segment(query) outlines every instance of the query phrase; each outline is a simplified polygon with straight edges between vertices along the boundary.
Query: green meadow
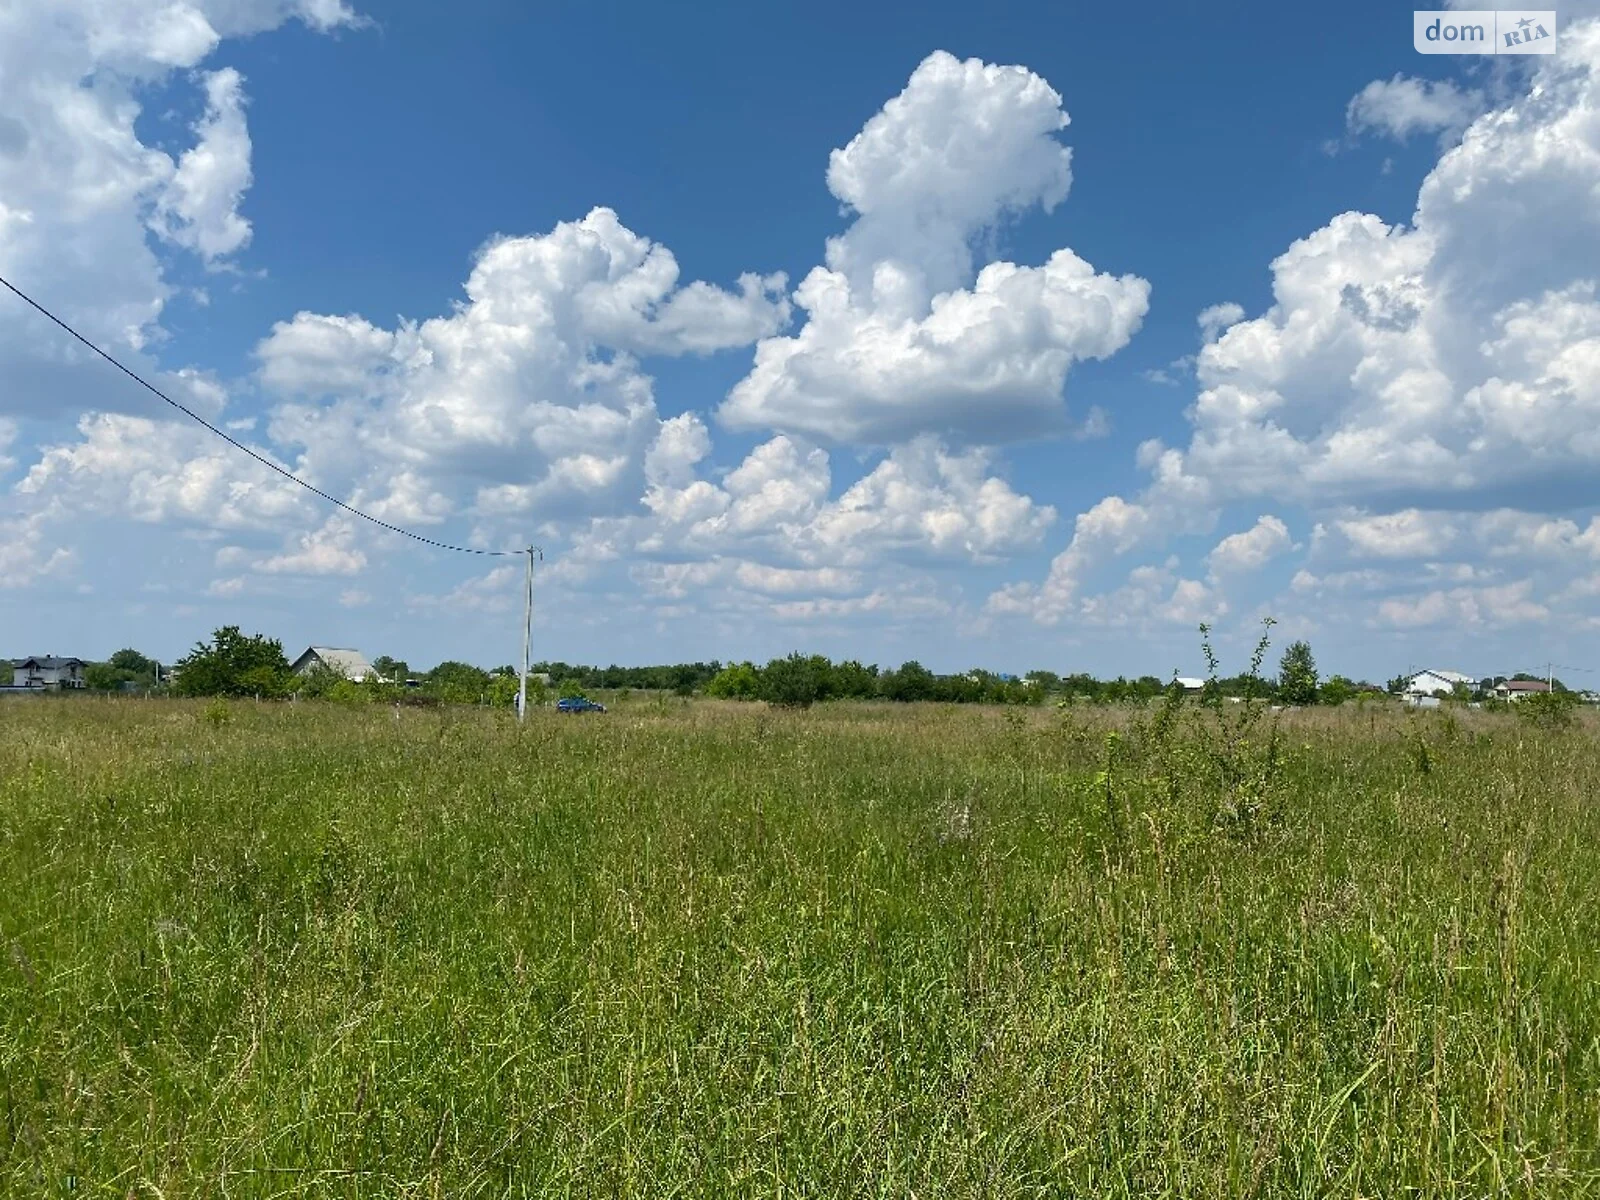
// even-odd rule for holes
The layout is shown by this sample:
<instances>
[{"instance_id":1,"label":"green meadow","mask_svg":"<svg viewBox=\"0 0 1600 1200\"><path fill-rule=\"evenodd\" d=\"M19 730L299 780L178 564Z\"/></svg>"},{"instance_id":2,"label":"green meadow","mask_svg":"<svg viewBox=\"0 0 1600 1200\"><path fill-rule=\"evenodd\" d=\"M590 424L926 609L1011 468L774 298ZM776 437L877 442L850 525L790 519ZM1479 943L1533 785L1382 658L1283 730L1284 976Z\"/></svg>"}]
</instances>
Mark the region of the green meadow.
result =
<instances>
[{"instance_id":1,"label":"green meadow","mask_svg":"<svg viewBox=\"0 0 1600 1200\"><path fill-rule=\"evenodd\" d=\"M1600 745L1591 721L1545 727L1504 714L1374 706L1272 713L1251 705L1020 709L834 702L802 712L634 695L599 717L535 711L526 726L489 709L67 698L0 703L0 1194L23 1197L1579 1197L1600 1194Z\"/></svg>"}]
</instances>

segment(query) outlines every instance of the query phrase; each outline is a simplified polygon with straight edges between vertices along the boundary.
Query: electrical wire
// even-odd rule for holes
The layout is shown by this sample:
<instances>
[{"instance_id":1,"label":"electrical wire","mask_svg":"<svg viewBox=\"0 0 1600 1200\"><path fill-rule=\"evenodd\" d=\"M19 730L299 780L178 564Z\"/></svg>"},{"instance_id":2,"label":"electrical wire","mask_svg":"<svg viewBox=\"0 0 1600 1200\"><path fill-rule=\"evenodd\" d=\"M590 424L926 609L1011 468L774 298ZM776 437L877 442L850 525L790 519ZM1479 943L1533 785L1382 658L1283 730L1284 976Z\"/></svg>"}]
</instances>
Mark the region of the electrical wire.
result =
<instances>
[{"instance_id":1,"label":"electrical wire","mask_svg":"<svg viewBox=\"0 0 1600 1200\"><path fill-rule=\"evenodd\" d=\"M481 556L511 556L526 553L520 550L490 550L461 546L436 540L382 520L314 486L231 436L183 404L171 398L113 356L90 341L67 323L1 275L0 284L77 341L145 389L259 463L324 500L351 514L387 530L437 549Z\"/></svg>"}]
</instances>

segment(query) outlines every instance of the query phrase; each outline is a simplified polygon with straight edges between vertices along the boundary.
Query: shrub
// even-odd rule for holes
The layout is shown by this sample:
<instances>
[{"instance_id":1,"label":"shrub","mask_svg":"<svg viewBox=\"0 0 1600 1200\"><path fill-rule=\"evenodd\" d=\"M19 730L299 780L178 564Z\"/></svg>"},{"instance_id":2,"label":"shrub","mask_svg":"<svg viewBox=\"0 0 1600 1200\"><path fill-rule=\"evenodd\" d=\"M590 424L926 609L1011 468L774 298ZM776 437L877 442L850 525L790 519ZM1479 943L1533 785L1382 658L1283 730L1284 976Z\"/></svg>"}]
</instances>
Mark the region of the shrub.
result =
<instances>
[{"instance_id":1,"label":"shrub","mask_svg":"<svg viewBox=\"0 0 1600 1200\"><path fill-rule=\"evenodd\" d=\"M212 642L199 644L177 664L179 674L172 686L174 693L181 696L247 696L280 697L288 694L293 680L279 641L258 635L243 635L238 626L226 626L215 631Z\"/></svg>"},{"instance_id":2,"label":"shrub","mask_svg":"<svg viewBox=\"0 0 1600 1200\"><path fill-rule=\"evenodd\" d=\"M1519 720L1533 727L1549 730L1565 729L1573 726L1580 701L1575 693L1562 690L1543 693L1534 693L1526 695L1514 705Z\"/></svg>"},{"instance_id":3,"label":"shrub","mask_svg":"<svg viewBox=\"0 0 1600 1200\"><path fill-rule=\"evenodd\" d=\"M747 661L730 665L722 670L707 683L706 692L709 696L732 699L753 700L760 696L761 686L760 672L752 663Z\"/></svg>"},{"instance_id":4,"label":"shrub","mask_svg":"<svg viewBox=\"0 0 1600 1200\"><path fill-rule=\"evenodd\" d=\"M353 706L367 704L376 698L375 692L359 683L342 678L336 681L326 694L327 699L336 703Z\"/></svg>"},{"instance_id":5,"label":"shrub","mask_svg":"<svg viewBox=\"0 0 1600 1200\"><path fill-rule=\"evenodd\" d=\"M790 708L809 708L819 697L821 686L813 660L809 657L796 652L785 658L772 660L762 671L760 677L760 698L775 706Z\"/></svg>"}]
</instances>

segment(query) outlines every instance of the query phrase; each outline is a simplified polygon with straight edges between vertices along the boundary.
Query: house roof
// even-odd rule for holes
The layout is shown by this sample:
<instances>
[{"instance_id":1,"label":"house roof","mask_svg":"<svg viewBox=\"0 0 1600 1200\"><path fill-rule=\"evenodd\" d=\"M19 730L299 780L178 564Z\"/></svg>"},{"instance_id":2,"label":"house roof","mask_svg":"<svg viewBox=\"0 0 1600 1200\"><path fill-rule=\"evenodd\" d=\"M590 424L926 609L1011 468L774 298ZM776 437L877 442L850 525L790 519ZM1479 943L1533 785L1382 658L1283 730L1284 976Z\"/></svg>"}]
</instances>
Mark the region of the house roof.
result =
<instances>
[{"instance_id":1,"label":"house roof","mask_svg":"<svg viewBox=\"0 0 1600 1200\"><path fill-rule=\"evenodd\" d=\"M294 662L293 669L299 671L313 656L328 667L339 672L352 679L375 674L374 668L360 651L347 648L323 647L311 646Z\"/></svg>"},{"instance_id":2,"label":"house roof","mask_svg":"<svg viewBox=\"0 0 1600 1200\"><path fill-rule=\"evenodd\" d=\"M1205 684L1204 680L1197 678L1176 676L1174 680L1178 685L1186 690L1199 690L1204 688Z\"/></svg>"},{"instance_id":3,"label":"house roof","mask_svg":"<svg viewBox=\"0 0 1600 1200\"><path fill-rule=\"evenodd\" d=\"M34 667L47 670L58 669L75 665L80 666L86 665L83 660L69 657L41 656L33 656L26 658L12 660L12 667L17 668Z\"/></svg>"},{"instance_id":4,"label":"house roof","mask_svg":"<svg viewBox=\"0 0 1600 1200\"><path fill-rule=\"evenodd\" d=\"M1422 675L1429 675L1446 681L1453 684L1462 683L1471 685L1477 682L1476 677L1459 672L1449 670L1429 668L1418 672L1412 678L1412 680Z\"/></svg>"},{"instance_id":5,"label":"house roof","mask_svg":"<svg viewBox=\"0 0 1600 1200\"><path fill-rule=\"evenodd\" d=\"M1497 690L1505 690L1509 692L1545 692L1550 690L1549 682L1542 680L1508 680L1497 686Z\"/></svg>"}]
</instances>

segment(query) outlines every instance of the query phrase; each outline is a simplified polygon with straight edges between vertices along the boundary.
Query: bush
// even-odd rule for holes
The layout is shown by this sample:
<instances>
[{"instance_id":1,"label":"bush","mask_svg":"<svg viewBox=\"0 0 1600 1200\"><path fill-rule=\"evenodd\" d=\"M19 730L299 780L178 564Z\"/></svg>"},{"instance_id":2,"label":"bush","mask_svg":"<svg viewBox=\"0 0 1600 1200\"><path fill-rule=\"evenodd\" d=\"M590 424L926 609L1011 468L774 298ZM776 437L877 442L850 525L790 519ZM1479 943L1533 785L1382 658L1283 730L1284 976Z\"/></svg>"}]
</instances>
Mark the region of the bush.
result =
<instances>
[{"instance_id":1,"label":"bush","mask_svg":"<svg viewBox=\"0 0 1600 1200\"><path fill-rule=\"evenodd\" d=\"M173 693L182 696L259 696L276 698L289 694L293 679L280 642L257 635L244 636L237 625L216 629L211 643L200 643L177 665L179 673L172 686Z\"/></svg>"},{"instance_id":2,"label":"bush","mask_svg":"<svg viewBox=\"0 0 1600 1200\"><path fill-rule=\"evenodd\" d=\"M513 673L497 673L490 678L485 697L490 706L515 709L519 690L518 677ZM530 709L544 704L546 700L546 690L542 681L530 674L526 688L527 703Z\"/></svg>"},{"instance_id":3,"label":"bush","mask_svg":"<svg viewBox=\"0 0 1600 1200\"><path fill-rule=\"evenodd\" d=\"M881 693L887 699L903 702L913 702L931 700L935 695L937 681L934 675L918 662L913 660L905 663L897 671L886 673L880 680Z\"/></svg>"},{"instance_id":4,"label":"bush","mask_svg":"<svg viewBox=\"0 0 1600 1200\"><path fill-rule=\"evenodd\" d=\"M814 661L809 657L796 652L784 658L771 660L760 674L760 698L777 707L808 709L819 697L822 689Z\"/></svg>"},{"instance_id":5,"label":"bush","mask_svg":"<svg viewBox=\"0 0 1600 1200\"><path fill-rule=\"evenodd\" d=\"M1514 707L1519 720L1531 726L1547 730L1567 729L1574 724L1580 701L1575 693L1562 690L1543 693L1530 693L1515 703Z\"/></svg>"},{"instance_id":6,"label":"bush","mask_svg":"<svg viewBox=\"0 0 1600 1200\"><path fill-rule=\"evenodd\" d=\"M456 661L447 661L440 664L427 673L423 689L443 702L459 704L477 704L483 699L488 688L490 679L488 672L472 665Z\"/></svg>"},{"instance_id":7,"label":"bush","mask_svg":"<svg viewBox=\"0 0 1600 1200\"><path fill-rule=\"evenodd\" d=\"M1318 698L1320 703L1331 706L1338 706L1350 700L1357 695L1354 684L1344 676L1334 675L1321 685Z\"/></svg>"},{"instance_id":8,"label":"bush","mask_svg":"<svg viewBox=\"0 0 1600 1200\"><path fill-rule=\"evenodd\" d=\"M365 705L377 698L375 692L362 684L342 678L336 681L326 694L326 698L333 702L353 706Z\"/></svg>"},{"instance_id":9,"label":"bush","mask_svg":"<svg viewBox=\"0 0 1600 1200\"><path fill-rule=\"evenodd\" d=\"M296 683L294 690L296 696L303 699L321 699L329 696L338 684L348 682L347 678L341 673L319 662L301 676Z\"/></svg>"},{"instance_id":10,"label":"bush","mask_svg":"<svg viewBox=\"0 0 1600 1200\"><path fill-rule=\"evenodd\" d=\"M727 666L706 684L706 695L720 698L749 700L757 699L761 691L761 675L753 663L747 661Z\"/></svg>"}]
</instances>

